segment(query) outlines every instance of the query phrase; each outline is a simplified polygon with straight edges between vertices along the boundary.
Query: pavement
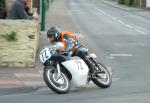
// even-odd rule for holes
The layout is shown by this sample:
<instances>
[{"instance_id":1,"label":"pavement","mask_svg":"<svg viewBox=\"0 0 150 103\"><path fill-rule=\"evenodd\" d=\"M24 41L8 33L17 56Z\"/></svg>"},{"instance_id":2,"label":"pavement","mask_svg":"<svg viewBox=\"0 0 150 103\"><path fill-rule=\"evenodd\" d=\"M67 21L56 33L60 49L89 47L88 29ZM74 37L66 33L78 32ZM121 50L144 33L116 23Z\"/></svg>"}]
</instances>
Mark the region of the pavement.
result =
<instances>
[{"instance_id":1,"label":"pavement","mask_svg":"<svg viewBox=\"0 0 150 103\"><path fill-rule=\"evenodd\" d=\"M38 55L41 49L46 45L48 45L48 43L45 32L42 32L40 35L39 45L36 62L36 66L32 68L16 68L4 67L0 67L0 95L7 95L17 93L21 93L35 91L39 89L40 88L47 88L46 84L44 83L42 73L43 75L43 67L39 60ZM52 4L50 9L47 11L46 18L46 30L50 27L54 26L58 26L61 27L62 30L68 30L77 33L81 30L76 26L74 21L70 18L70 14L68 10L68 7L67 2L69 2L69 0L54 0ZM150 11L142 9L134 8L126 6L120 5L110 0L99 0L104 3L121 9L124 10L132 12L134 11L135 14L145 17L150 19Z\"/></svg>"},{"instance_id":2,"label":"pavement","mask_svg":"<svg viewBox=\"0 0 150 103\"><path fill-rule=\"evenodd\" d=\"M39 53L43 47L49 44L47 39L46 36L46 32L41 32L39 36L39 46L38 48L36 62L35 67L31 68L20 68L4 67L0 67L0 95L7 95L24 93L36 91L40 89L46 88L48 89L43 79L43 66L40 62L38 56ZM78 32L78 30L74 23L74 22L71 17L70 19L70 14L68 10L68 6L67 4L68 0L54 0L49 10L47 11L46 16L46 30L51 27L53 26L57 26L61 27L61 29L65 30L69 30L73 32Z\"/></svg>"}]
</instances>

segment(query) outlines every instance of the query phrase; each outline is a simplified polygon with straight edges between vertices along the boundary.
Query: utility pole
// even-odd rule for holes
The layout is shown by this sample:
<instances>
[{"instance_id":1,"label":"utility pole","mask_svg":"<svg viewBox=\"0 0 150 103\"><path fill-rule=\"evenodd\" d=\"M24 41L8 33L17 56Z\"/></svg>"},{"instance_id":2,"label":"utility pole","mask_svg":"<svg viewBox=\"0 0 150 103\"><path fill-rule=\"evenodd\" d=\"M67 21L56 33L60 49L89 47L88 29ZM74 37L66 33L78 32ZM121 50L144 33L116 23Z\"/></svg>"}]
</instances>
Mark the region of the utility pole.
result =
<instances>
[{"instance_id":1,"label":"utility pole","mask_svg":"<svg viewBox=\"0 0 150 103\"><path fill-rule=\"evenodd\" d=\"M42 20L41 27L41 31L45 31L45 25L46 21L45 23L46 19L46 0L42 0L42 16L41 20L42 18L41 22Z\"/></svg>"}]
</instances>

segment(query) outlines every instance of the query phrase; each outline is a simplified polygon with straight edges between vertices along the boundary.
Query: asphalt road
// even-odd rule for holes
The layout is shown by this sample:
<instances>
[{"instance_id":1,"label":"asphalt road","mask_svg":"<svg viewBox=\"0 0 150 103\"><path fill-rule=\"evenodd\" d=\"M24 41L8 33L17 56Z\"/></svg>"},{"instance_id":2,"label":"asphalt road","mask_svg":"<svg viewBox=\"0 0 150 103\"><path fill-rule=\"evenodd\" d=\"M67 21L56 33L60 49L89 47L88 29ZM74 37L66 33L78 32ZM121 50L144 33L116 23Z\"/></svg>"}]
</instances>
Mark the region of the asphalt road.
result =
<instances>
[{"instance_id":1,"label":"asphalt road","mask_svg":"<svg viewBox=\"0 0 150 103\"><path fill-rule=\"evenodd\" d=\"M67 94L63 95L59 95L49 91L47 88L45 88L29 94L9 95L4 96L0 96L0 103L20 103L18 102L25 103L84 103L92 103L90 102L99 103L110 103L108 102L115 103L150 103L150 85L149 87L150 82L149 78L150 68L149 70L150 65L149 61L150 51L150 20L134 14L134 12L124 11L104 3L100 2L100 0L69 0L68 4L69 12L71 17L75 22L78 27L81 31L82 37L81 41L85 43L89 47L91 51L95 52L102 61L111 67L113 74L113 82L111 87L107 89L99 89L98 87L94 86L79 90L74 90Z\"/></svg>"}]
</instances>

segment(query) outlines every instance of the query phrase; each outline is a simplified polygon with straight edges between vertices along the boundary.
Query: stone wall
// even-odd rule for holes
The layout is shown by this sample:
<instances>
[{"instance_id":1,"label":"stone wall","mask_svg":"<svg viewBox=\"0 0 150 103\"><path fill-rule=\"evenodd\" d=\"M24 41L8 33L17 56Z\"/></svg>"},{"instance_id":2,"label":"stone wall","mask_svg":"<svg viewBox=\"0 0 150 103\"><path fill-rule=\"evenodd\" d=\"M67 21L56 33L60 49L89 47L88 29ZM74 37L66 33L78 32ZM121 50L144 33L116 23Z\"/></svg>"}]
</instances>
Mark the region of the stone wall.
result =
<instances>
[{"instance_id":1,"label":"stone wall","mask_svg":"<svg viewBox=\"0 0 150 103\"><path fill-rule=\"evenodd\" d=\"M35 65L35 61L38 44L39 32L38 30L39 24L37 21L23 20L0 20L0 66L17 67L33 67ZM16 32L17 41L9 41L2 37L1 35L3 35L11 33L12 31Z\"/></svg>"}]
</instances>

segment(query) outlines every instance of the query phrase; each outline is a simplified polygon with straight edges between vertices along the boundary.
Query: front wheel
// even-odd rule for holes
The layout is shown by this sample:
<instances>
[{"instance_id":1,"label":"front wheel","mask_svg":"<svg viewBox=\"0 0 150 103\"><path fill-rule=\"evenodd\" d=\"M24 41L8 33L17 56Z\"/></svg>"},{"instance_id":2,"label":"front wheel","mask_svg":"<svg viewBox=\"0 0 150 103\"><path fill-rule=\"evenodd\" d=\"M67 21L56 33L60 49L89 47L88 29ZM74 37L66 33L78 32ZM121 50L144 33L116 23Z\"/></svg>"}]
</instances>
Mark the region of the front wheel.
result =
<instances>
[{"instance_id":1,"label":"front wheel","mask_svg":"<svg viewBox=\"0 0 150 103\"><path fill-rule=\"evenodd\" d=\"M71 87L70 81L68 77L65 73L61 72L61 76L60 74L59 76L55 69L46 68L45 70L44 68L44 73L43 74L44 80L48 87L55 92L59 94L64 94L69 92L70 91L70 87Z\"/></svg>"},{"instance_id":2,"label":"front wheel","mask_svg":"<svg viewBox=\"0 0 150 103\"><path fill-rule=\"evenodd\" d=\"M103 64L99 63L98 62L98 66L95 67L96 71L95 77L91 80L96 84L96 85L102 88L107 88L111 85L112 79L108 70Z\"/></svg>"}]
</instances>

